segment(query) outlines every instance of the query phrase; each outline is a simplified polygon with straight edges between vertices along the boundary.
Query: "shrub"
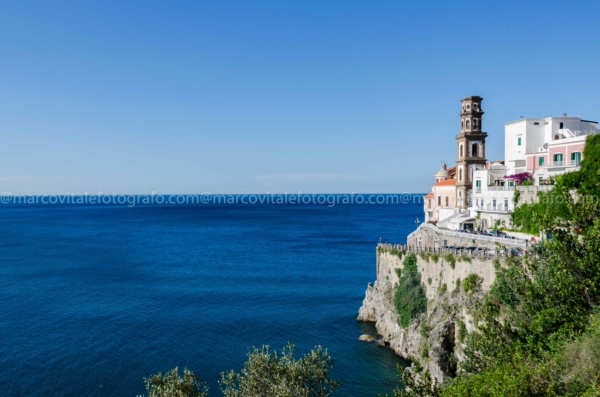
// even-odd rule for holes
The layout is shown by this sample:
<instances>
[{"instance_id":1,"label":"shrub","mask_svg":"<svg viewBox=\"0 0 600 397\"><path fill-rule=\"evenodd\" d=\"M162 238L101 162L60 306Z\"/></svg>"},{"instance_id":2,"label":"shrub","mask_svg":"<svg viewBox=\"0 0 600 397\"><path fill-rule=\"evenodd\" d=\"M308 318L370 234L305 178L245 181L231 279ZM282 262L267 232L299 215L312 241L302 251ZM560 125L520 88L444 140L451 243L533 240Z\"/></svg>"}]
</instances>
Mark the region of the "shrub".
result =
<instances>
[{"instance_id":1,"label":"shrub","mask_svg":"<svg viewBox=\"0 0 600 397\"><path fill-rule=\"evenodd\" d=\"M453 254L449 253L444 255L444 258L448 263L452 269L454 269L456 264L456 260Z\"/></svg>"},{"instance_id":2,"label":"shrub","mask_svg":"<svg viewBox=\"0 0 600 397\"><path fill-rule=\"evenodd\" d=\"M207 388L200 378L191 371L185 368L183 372L183 377L180 376L178 366L164 374L160 373L156 374L149 378L144 378L144 380L149 397L169 397L173 396L190 397L207 397Z\"/></svg>"},{"instance_id":3,"label":"shrub","mask_svg":"<svg viewBox=\"0 0 600 397\"><path fill-rule=\"evenodd\" d=\"M464 341L467 334L466 326L464 322L462 320L458 319L456 320L456 324L458 328L457 335L457 339L459 342L463 342Z\"/></svg>"},{"instance_id":4,"label":"shrub","mask_svg":"<svg viewBox=\"0 0 600 397\"><path fill-rule=\"evenodd\" d=\"M231 371L221 374L220 387L225 397L268 396L290 396L313 397L329 396L341 383L328 377L333 365L333 360L325 350L318 346L305 355L297 359L293 357L294 345L288 344L281 352L271 351L268 346L264 346L260 349L254 348L248 355L247 361L240 372Z\"/></svg>"},{"instance_id":5,"label":"shrub","mask_svg":"<svg viewBox=\"0 0 600 397\"><path fill-rule=\"evenodd\" d=\"M421 323L420 328L420 333L424 338L428 338L429 337L429 333L431 330L431 328L428 323L424 321L424 322Z\"/></svg>"},{"instance_id":6,"label":"shrub","mask_svg":"<svg viewBox=\"0 0 600 397\"><path fill-rule=\"evenodd\" d=\"M474 273L472 273L465 278L462 284L463 291L466 293L473 294L479 286L482 280L480 276Z\"/></svg>"},{"instance_id":7,"label":"shrub","mask_svg":"<svg viewBox=\"0 0 600 397\"><path fill-rule=\"evenodd\" d=\"M430 276L427 280L429 285L433 284L432 283L432 279Z\"/></svg>"},{"instance_id":8,"label":"shrub","mask_svg":"<svg viewBox=\"0 0 600 397\"><path fill-rule=\"evenodd\" d=\"M439 293L440 295L446 292L447 290L447 284L445 283L443 284L442 284L439 290Z\"/></svg>"},{"instance_id":9,"label":"shrub","mask_svg":"<svg viewBox=\"0 0 600 397\"><path fill-rule=\"evenodd\" d=\"M425 291L421 283L421 277L418 271L416 257L413 253L404 258L403 267L401 270L398 284L394 296L394 303L396 311L399 316L400 325L405 328L409 325L410 321L426 310L427 306L427 301Z\"/></svg>"},{"instance_id":10,"label":"shrub","mask_svg":"<svg viewBox=\"0 0 600 397\"><path fill-rule=\"evenodd\" d=\"M431 255L430 253L430 258L435 262L433 263L437 263L439 259L439 254L437 253L432 253Z\"/></svg>"}]
</instances>

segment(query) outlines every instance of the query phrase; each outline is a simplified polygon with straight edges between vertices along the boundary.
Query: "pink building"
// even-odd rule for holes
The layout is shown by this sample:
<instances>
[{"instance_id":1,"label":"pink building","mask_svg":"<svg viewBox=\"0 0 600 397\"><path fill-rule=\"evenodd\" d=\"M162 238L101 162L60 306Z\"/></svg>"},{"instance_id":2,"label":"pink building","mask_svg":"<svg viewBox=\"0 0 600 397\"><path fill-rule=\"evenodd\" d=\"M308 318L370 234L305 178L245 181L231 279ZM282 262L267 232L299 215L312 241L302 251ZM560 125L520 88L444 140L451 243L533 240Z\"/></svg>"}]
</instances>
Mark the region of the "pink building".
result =
<instances>
[{"instance_id":1,"label":"pink building","mask_svg":"<svg viewBox=\"0 0 600 397\"><path fill-rule=\"evenodd\" d=\"M579 169L580 164L583 159L583 150L585 145L585 141L588 135L582 135L574 137L553 140L544 145L545 150L535 153L526 154L526 172L532 173L536 185L543 184L547 182L551 177L570 171Z\"/></svg>"}]
</instances>

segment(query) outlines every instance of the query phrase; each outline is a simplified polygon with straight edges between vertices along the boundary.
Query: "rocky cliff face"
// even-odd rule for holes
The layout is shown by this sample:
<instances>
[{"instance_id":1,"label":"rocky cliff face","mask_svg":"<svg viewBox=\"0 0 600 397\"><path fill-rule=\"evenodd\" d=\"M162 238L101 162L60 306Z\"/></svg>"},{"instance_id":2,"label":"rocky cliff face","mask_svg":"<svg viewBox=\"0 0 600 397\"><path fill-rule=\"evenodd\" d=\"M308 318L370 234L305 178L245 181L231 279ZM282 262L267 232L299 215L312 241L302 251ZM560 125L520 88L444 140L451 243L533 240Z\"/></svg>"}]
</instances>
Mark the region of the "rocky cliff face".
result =
<instances>
[{"instance_id":1,"label":"rocky cliff face","mask_svg":"<svg viewBox=\"0 0 600 397\"><path fill-rule=\"evenodd\" d=\"M402 260L406 254L398 253L392 250L379 248L377 254L377 279L373 285L369 284L362 306L359 310L358 321L374 322L378 332L383 336L385 343L403 358L419 360L440 383L447 376L454 376L456 369L456 363L462 359L462 338L475 327L470 309L492 283L495 274L492 260L460 257L448 258L428 255L417 256L417 264L428 300L427 311L412 321L407 328L401 328L393 301L398 279L395 269L402 268ZM464 292L460 283L471 274L477 274L479 282L476 290L468 293Z\"/></svg>"}]
</instances>

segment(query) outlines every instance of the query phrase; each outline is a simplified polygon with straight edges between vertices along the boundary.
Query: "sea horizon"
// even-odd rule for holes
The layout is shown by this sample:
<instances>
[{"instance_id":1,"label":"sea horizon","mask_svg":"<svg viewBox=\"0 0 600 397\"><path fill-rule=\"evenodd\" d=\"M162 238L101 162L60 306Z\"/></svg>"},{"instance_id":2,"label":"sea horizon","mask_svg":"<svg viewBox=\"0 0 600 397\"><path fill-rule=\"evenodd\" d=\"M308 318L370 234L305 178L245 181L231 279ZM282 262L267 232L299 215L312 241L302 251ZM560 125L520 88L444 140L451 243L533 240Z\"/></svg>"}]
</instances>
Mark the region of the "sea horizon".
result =
<instances>
[{"instance_id":1,"label":"sea horizon","mask_svg":"<svg viewBox=\"0 0 600 397\"><path fill-rule=\"evenodd\" d=\"M297 354L303 354L318 344L328 349L335 361L332 377L344 382L336 394L341 396L389 394L399 383L396 365L407 365L391 349L357 340L362 333L376 334L375 326L355 321L368 283L375 280L375 248L378 240L401 241L414 227L414 220L423 208L417 204L349 205L221 205L124 207L112 205L0 206L0 245L3 251L1 297L7 304L0 321L3 340L0 383L9 395L55 394L72 395L134 395L144 393L143 377L178 366L187 366L208 382L213 393L217 392L219 372L241 368L249 347L267 345L279 351L288 341L297 345ZM25 382L20 379L24 371L35 374Z\"/></svg>"}]
</instances>

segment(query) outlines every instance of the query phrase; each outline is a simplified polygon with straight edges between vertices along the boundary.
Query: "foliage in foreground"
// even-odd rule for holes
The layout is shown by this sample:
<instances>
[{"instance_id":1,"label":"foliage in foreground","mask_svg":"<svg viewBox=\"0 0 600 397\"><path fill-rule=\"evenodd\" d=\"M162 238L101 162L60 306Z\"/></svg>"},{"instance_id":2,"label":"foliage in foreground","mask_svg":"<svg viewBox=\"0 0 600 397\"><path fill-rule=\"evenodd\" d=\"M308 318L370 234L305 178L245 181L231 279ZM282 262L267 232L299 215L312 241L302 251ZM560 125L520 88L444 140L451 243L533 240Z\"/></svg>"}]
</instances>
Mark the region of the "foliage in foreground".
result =
<instances>
[{"instance_id":1,"label":"foliage in foreground","mask_svg":"<svg viewBox=\"0 0 600 397\"><path fill-rule=\"evenodd\" d=\"M427 300L424 288L421 283L421 277L417 267L417 262L415 254L410 254L404 259L402 270L398 269L399 273L399 281L394 296L394 302L395 308L399 317L400 324L404 329L408 326L411 320L417 317L427 309Z\"/></svg>"},{"instance_id":2,"label":"foliage in foreground","mask_svg":"<svg viewBox=\"0 0 600 397\"><path fill-rule=\"evenodd\" d=\"M333 366L333 360L329 355L327 351L318 346L298 359L294 359L294 345L288 344L281 352L271 351L269 347L255 348L248 353L248 359L240 372L230 371L222 374L220 383L222 394L226 397L322 397L330 396L339 386L341 382L328 378ZM145 379L148 397L204 397L208 396L206 387L202 380L186 368L182 379L179 375L179 369L175 367L164 375L160 373Z\"/></svg>"},{"instance_id":3,"label":"foliage in foreground","mask_svg":"<svg viewBox=\"0 0 600 397\"><path fill-rule=\"evenodd\" d=\"M156 374L149 378L145 378L146 388L149 397L207 397L206 386L198 376L186 368L183 371L183 377L180 376L178 366L164 374L160 373Z\"/></svg>"},{"instance_id":4,"label":"foliage in foreground","mask_svg":"<svg viewBox=\"0 0 600 397\"><path fill-rule=\"evenodd\" d=\"M297 360L293 357L294 345L288 344L280 353L270 351L269 347L256 348L248 354L248 359L243 369L239 372L231 371L227 373L222 373L221 386L224 396L229 397L271 396L278 397L323 397L331 395L341 382L327 378L333 366L333 359L319 346Z\"/></svg>"}]
</instances>

